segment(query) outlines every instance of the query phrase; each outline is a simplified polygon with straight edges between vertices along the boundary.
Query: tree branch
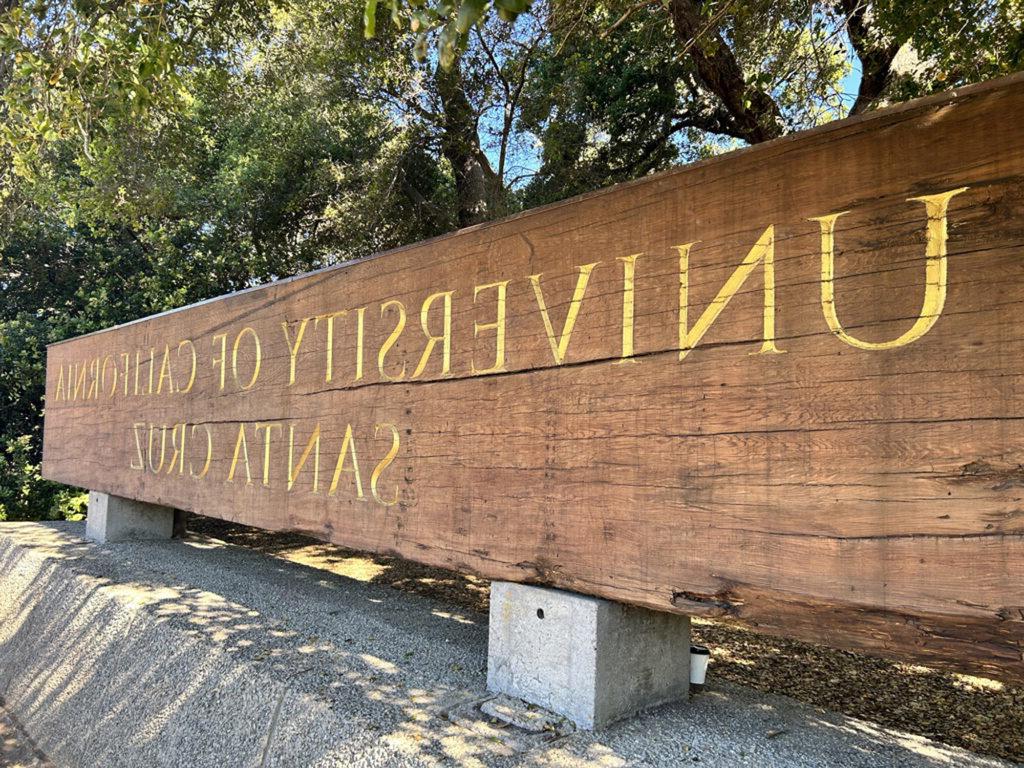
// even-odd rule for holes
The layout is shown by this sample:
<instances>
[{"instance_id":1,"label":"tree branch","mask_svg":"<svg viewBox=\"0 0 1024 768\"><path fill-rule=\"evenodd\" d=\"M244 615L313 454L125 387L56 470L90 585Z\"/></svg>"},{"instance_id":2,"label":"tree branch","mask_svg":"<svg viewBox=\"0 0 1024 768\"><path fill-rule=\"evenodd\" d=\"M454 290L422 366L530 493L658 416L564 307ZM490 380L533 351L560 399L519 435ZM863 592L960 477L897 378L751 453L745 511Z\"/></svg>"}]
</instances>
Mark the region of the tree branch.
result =
<instances>
[{"instance_id":1,"label":"tree branch","mask_svg":"<svg viewBox=\"0 0 1024 768\"><path fill-rule=\"evenodd\" d=\"M738 62L719 31L706 24L701 12L701 0L670 0L670 7L676 39L684 47L694 64L702 85L718 97L730 116L733 127L730 133L752 144L776 138L785 132L780 109L770 94L748 85Z\"/></svg>"}]
</instances>

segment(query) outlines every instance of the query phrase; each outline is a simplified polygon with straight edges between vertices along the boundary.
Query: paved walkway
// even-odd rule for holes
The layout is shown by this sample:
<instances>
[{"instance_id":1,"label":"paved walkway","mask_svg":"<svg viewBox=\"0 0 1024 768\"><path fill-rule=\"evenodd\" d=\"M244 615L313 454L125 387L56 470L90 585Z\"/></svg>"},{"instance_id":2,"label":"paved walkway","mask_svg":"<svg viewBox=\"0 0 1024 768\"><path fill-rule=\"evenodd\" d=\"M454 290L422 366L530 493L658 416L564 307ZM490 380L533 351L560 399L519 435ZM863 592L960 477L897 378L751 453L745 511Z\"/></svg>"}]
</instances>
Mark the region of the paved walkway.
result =
<instances>
[{"instance_id":1,"label":"paved walkway","mask_svg":"<svg viewBox=\"0 0 1024 768\"><path fill-rule=\"evenodd\" d=\"M0 531L0 695L55 764L74 766L469 766L824 766L1007 766L1002 762L733 685L718 683L688 705L666 706L596 734L532 735L491 722L478 708L485 699L486 623L447 604L316 570L208 539L99 546L82 540L82 524L6 523Z\"/></svg>"}]
</instances>

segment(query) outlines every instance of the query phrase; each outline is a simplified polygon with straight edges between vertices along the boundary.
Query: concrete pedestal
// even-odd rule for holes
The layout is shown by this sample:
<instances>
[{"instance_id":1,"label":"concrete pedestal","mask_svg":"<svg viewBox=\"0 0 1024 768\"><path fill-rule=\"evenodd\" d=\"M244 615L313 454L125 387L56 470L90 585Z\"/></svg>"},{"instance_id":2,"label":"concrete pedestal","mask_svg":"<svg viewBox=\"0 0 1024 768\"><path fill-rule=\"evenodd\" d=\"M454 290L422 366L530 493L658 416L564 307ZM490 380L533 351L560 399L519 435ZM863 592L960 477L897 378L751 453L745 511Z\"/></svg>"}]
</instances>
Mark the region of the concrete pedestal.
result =
<instances>
[{"instance_id":1,"label":"concrete pedestal","mask_svg":"<svg viewBox=\"0 0 1024 768\"><path fill-rule=\"evenodd\" d=\"M101 543L136 540L171 539L173 531L175 509L98 492L90 491L89 496L86 530L87 537Z\"/></svg>"},{"instance_id":2,"label":"concrete pedestal","mask_svg":"<svg viewBox=\"0 0 1024 768\"><path fill-rule=\"evenodd\" d=\"M494 581L491 587L488 662L488 689L534 703L568 718L581 728L596 729L655 705L688 698L689 685L690 622L688 617L647 610L558 590Z\"/></svg>"}]
</instances>

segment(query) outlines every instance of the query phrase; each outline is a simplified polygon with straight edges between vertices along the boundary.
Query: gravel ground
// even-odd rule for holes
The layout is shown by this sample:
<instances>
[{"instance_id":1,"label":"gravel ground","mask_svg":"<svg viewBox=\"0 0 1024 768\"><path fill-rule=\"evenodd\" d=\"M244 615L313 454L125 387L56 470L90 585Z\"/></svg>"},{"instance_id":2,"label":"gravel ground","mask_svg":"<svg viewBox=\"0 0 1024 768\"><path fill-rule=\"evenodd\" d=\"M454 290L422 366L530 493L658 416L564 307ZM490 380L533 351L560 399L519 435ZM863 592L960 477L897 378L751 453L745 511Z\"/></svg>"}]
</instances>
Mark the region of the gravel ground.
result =
<instances>
[{"instance_id":1,"label":"gravel ground","mask_svg":"<svg viewBox=\"0 0 1024 768\"><path fill-rule=\"evenodd\" d=\"M720 623L694 620L694 639L712 648L712 675L765 692L789 696L802 702L989 755L1024 763L1024 687L846 652L820 646L762 635ZM278 557L343 575L448 602L480 613L488 610L489 581L481 578L430 567L391 557L362 553L295 534L276 533L197 516L188 523L191 530Z\"/></svg>"},{"instance_id":2,"label":"gravel ground","mask_svg":"<svg viewBox=\"0 0 1024 768\"><path fill-rule=\"evenodd\" d=\"M21 727L19 721L2 705L4 700L0 699L0 768L53 768L53 766L38 749Z\"/></svg>"},{"instance_id":3,"label":"gravel ground","mask_svg":"<svg viewBox=\"0 0 1024 768\"><path fill-rule=\"evenodd\" d=\"M693 764L715 768L1011 768L1008 762L736 684L713 674L706 691L692 700L654 708L597 732L529 732L492 719L484 709L495 698L486 690L487 616L438 599L394 589L386 577L443 590L471 580L437 571L399 575L393 565L356 553L302 541L287 544L277 556L196 533L183 541L124 542L107 546L85 540L83 523L0 523L0 687L9 710L55 764L78 768L251 768L260 764L272 768L438 768L449 764L474 768L673 768Z\"/></svg>"}]
</instances>

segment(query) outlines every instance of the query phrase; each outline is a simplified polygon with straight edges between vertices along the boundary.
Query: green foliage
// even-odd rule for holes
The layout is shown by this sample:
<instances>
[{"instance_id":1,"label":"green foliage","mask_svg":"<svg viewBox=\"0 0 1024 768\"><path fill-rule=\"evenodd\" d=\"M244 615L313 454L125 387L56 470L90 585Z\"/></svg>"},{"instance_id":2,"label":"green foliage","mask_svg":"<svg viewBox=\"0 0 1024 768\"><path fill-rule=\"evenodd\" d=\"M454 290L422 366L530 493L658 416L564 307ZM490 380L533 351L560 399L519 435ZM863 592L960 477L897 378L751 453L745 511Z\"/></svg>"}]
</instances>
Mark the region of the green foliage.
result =
<instances>
[{"instance_id":1,"label":"green foliage","mask_svg":"<svg viewBox=\"0 0 1024 768\"><path fill-rule=\"evenodd\" d=\"M82 495L40 479L45 344L277 278L424 239L469 224L635 178L751 140L749 113L760 108L776 135L841 117L851 106L843 81L856 59L879 77L865 104L872 106L1013 71L1024 65L1024 8L1019 0L819 1L633 0L341 0L0 0L0 518L80 515ZM682 37L673 10L694 10L698 33Z\"/></svg>"},{"instance_id":2,"label":"green foliage","mask_svg":"<svg viewBox=\"0 0 1024 768\"><path fill-rule=\"evenodd\" d=\"M26 435L17 438L5 440L0 446L0 521L11 520L61 519L78 520L84 518L89 494L41 478L37 456L31 438Z\"/></svg>"},{"instance_id":3,"label":"green foliage","mask_svg":"<svg viewBox=\"0 0 1024 768\"><path fill-rule=\"evenodd\" d=\"M52 326L45 320L33 314L22 312L0 321L0 519L29 519L39 517L59 517L69 492L65 487L43 480L39 474L42 416L40 406L45 368L45 345L51 338Z\"/></svg>"},{"instance_id":4,"label":"green foliage","mask_svg":"<svg viewBox=\"0 0 1024 768\"><path fill-rule=\"evenodd\" d=\"M674 140L680 129L680 84L687 75L686 63L675 59L669 18L658 7L633 14L611 34L603 34L618 18L618 11L603 4L582 5L558 19L556 33L548 40L531 73L521 119L523 128L542 139L543 151L541 166L524 191L526 205L535 206L661 170L676 162L682 152Z\"/></svg>"},{"instance_id":5,"label":"green foliage","mask_svg":"<svg viewBox=\"0 0 1024 768\"><path fill-rule=\"evenodd\" d=\"M534 66L524 100L521 126L542 140L542 166L523 192L526 205L541 204L664 169L681 160L693 161L735 145L729 141L729 115L702 85L692 62L680 54L670 15L657 3L637 8L626 3L588 2L557 5L552 15L552 32ZM841 110L839 84L849 69L845 48L835 37L835 20L811 16L806 2L733 4L718 20L729 39L737 41L737 54L749 84L773 92L789 129L805 128L838 117Z\"/></svg>"},{"instance_id":6,"label":"green foliage","mask_svg":"<svg viewBox=\"0 0 1024 768\"><path fill-rule=\"evenodd\" d=\"M472 27L486 23L490 11L495 10L502 21L511 22L531 8L534 0L436 0L432 4L426 0L387 0L384 4L375 0L366 0L363 22L365 33L368 38L374 37L377 29L376 20L379 6L386 6L390 12L390 18L397 29L409 28L416 36L414 50L417 61L423 62L428 58L430 34L438 30L437 41L438 60L443 68L450 68L466 45Z\"/></svg>"},{"instance_id":7,"label":"green foliage","mask_svg":"<svg viewBox=\"0 0 1024 768\"><path fill-rule=\"evenodd\" d=\"M1024 68L1024 3L1019 0L950 0L946 2L903 2L899 0L885 0L875 4L876 22L881 33L891 39L910 41L904 69L894 83L889 94L891 101L896 102L939 91L1010 74Z\"/></svg>"},{"instance_id":8,"label":"green foliage","mask_svg":"<svg viewBox=\"0 0 1024 768\"><path fill-rule=\"evenodd\" d=\"M48 0L0 0L0 145L16 175L33 181L52 173L55 146L76 143L76 151L90 162L110 149L111 134L131 130L153 113L166 114L187 109L193 100L187 75L197 67L230 68L242 51L236 46L240 40L259 40L279 0Z\"/></svg>"},{"instance_id":9,"label":"green foliage","mask_svg":"<svg viewBox=\"0 0 1024 768\"><path fill-rule=\"evenodd\" d=\"M22 198L15 204L10 201L0 246L0 405L0 518L62 517L78 493L40 478L45 352L47 344L160 309L161 303L148 300L144 254L127 233L118 230L99 236L71 227Z\"/></svg>"},{"instance_id":10,"label":"green foliage","mask_svg":"<svg viewBox=\"0 0 1024 768\"><path fill-rule=\"evenodd\" d=\"M79 495L40 478L45 344L260 283L439 234L453 227L451 181L418 126L397 122L382 101L364 99L356 92L357 76L365 83L367 59L354 51L377 46L352 33L338 51L338 38L325 31L335 10L329 6L273 17L265 37L249 38L230 67L212 57L179 73L189 101L152 102L145 111L104 114L102 132L92 132L88 144L78 135L35 136L21 158L32 158L31 174L9 154L11 185L0 200L0 513L8 519L76 514ZM390 44L373 59L382 76L399 70L400 51ZM344 15L342 29L353 29L351 15Z\"/></svg>"}]
</instances>

